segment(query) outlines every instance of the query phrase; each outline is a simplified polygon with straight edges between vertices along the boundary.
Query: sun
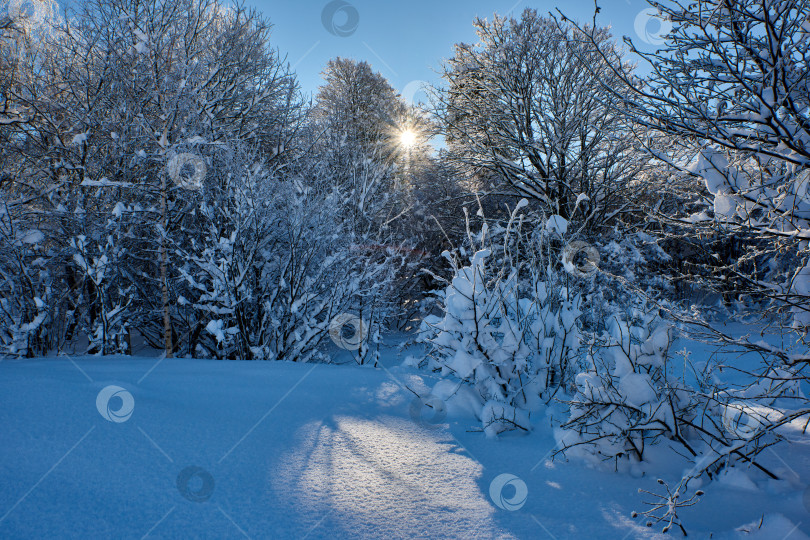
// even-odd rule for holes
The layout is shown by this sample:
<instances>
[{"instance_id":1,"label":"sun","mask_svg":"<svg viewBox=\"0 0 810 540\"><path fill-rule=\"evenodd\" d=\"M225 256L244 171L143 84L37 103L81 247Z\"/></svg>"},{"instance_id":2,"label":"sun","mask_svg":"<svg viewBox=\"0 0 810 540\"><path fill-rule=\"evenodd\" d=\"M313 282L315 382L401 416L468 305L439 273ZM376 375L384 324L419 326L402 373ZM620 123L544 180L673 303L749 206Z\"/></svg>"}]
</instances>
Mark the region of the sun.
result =
<instances>
[{"instance_id":1,"label":"sun","mask_svg":"<svg viewBox=\"0 0 810 540\"><path fill-rule=\"evenodd\" d=\"M415 145L417 137L415 132L409 129L405 129L407 130L402 131L400 135L400 140L401 144L405 147L411 147Z\"/></svg>"}]
</instances>

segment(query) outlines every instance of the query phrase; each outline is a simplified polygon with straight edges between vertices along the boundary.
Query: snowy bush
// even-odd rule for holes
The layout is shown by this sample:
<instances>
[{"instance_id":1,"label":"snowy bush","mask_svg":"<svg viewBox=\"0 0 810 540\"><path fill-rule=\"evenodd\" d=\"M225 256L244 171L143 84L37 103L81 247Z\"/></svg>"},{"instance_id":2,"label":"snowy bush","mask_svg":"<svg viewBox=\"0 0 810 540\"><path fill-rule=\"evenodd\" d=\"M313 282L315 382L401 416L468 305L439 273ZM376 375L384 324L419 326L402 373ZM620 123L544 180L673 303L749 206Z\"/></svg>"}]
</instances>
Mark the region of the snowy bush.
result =
<instances>
[{"instance_id":1,"label":"snowy bush","mask_svg":"<svg viewBox=\"0 0 810 540\"><path fill-rule=\"evenodd\" d=\"M191 354L224 358L261 359L281 359L305 362L322 356L332 321L341 314L353 313L363 320L369 331L353 354L359 363L375 362L379 327L385 316L393 275L404 262L404 257L395 250L369 250L371 240L360 236L341 223L339 197L329 178L318 177L316 169L306 180L304 175L291 179L275 178L253 155L236 153L231 157L230 172L223 175L222 187L204 196L199 208L201 238L177 253L179 259L187 261L180 269L186 289L181 303L191 310L195 321L189 346Z\"/></svg>"},{"instance_id":2,"label":"snowy bush","mask_svg":"<svg viewBox=\"0 0 810 540\"><path fill-rule=\"evenodd\" d=\"M53 318L53 274L47 263L48 257L48 247L46 238L42 231L33 227L34 223L24 217L23 206L6 199L7 193L0 193L0 356L33 356L45 354L52 343L53 333L50 324Z\"/></svg>"},{"instance_id":3,"label":"snowy bush","mask_svg":"<svg viewBox=\"0 0 810 540\"><path fill-rule=\"evenodd\" d=\"M130 318L132 314L129 309L135 297L132 281L127 275L122 263L127 251L122 240L123 233L120 222L123 210L123 204L117 207L96 241L81 234L70 241L73 252L73 261L81 272L81 281L77 284L79 290L83 290L88 295L82 300L88 312L83 320L87 326L84 330L89 340L88 352L102 354L131 353L130 330Z\"/></svg>"},{"instance_id":4,"label":"snowy bush","mask_svg":"<svg viewBox=\"0 0 810 540\"><path fill-rule=\"evenodd\" d=\"M588 460L613 460L618 464L618 458L626 458L634 462L643 460L646 445L662 437L682 440L680 419L691 403L691 393L673 371L668 352L673 339L673 329L659 318L657 310L645 309L638 307L613 316L607 329L590 343L584 370L576 376L576 394L567 402L570 407L570 416L556 431L559 448L567 455L580 456Z\"/></svg>"},{"instance_id":5,"label":"snowy bush","mask_svg":"<svg viewBox=\"0 0 810 540\"><path fill-rule=\"evenodd\" d=\"M462 265L466 250L461 247L456 254L444 253L452 267L452 276L439 296L442 302L440 315L426 318L421 328L420 340L430 344L429 368L447 378L434 389L433 394L445 399L460 391L472 396L484 430L490 436L512 429L531 430L530 413L550 401L558 390L572 382L582 338L579 326L581 296L565 285L569 277L560 267L560 261L551 258L547 236L542 228L534 233L524 231L523 216L518 214L526 201L522 201L514 210L508 223L491 228L485 223L479 235L469 233L469 244L473 252Z\"/></svg>"}]
</instances>

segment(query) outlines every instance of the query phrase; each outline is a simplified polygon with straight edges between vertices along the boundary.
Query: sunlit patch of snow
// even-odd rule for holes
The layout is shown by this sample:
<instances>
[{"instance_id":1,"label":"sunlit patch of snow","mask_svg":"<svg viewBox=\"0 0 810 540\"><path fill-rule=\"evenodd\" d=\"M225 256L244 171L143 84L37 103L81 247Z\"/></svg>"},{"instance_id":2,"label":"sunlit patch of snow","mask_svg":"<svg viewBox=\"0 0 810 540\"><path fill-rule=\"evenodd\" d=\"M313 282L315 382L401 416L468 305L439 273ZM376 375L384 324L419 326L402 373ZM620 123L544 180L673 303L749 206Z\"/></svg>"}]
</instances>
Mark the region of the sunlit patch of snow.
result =
<instances>
[{"instance_id":1,"label":"sunlit patch of snow","mask_svg":"<svg viewBox=\"0 0 810 540\"><path fill-rule=\"evenodd\" d=\"M446 537L469 538L496 537L507 538L493 520L494 509L475 481L482 475L482 467L466 455L451 452L450 447L438 434L430 433L403 419L367 420L346 416L336 416L319 423L311 423L299 429L300 444L283 458L277 489L286 492L291 504L320 516L329 514L330 527L352 532L360 538L372 533L374 537ZM436 519L426 522L423 518L425 509L432 509ZM434 444L424 445L425 437L434 439ZM374 526L373 534L368 528L372 522Z\"/></svg>"}]
</instances>

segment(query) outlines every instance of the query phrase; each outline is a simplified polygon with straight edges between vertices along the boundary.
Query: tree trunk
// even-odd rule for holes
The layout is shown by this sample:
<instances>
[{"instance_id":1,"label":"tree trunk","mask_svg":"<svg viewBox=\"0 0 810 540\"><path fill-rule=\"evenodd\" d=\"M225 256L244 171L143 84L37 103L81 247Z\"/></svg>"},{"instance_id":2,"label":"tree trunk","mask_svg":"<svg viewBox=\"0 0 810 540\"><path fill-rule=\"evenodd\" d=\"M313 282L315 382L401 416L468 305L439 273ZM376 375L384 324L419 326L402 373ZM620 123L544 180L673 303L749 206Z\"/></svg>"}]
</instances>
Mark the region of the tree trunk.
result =
<instances>
[{"instance_id":1,"label":"tree trunk","mask_svg":"<svg viewBox=\"0 0 810 540\"><path fill-rule=\"evenodd\" d=\"M172 357L173 347L171 320L169 308L168 267L168 259L166 241L168 219L167 218L167 189L166 174L161 174L161 221L162 233L160 241L160 272L164 327L165 357L169 358Z\"/></svg>"}]
</instances>

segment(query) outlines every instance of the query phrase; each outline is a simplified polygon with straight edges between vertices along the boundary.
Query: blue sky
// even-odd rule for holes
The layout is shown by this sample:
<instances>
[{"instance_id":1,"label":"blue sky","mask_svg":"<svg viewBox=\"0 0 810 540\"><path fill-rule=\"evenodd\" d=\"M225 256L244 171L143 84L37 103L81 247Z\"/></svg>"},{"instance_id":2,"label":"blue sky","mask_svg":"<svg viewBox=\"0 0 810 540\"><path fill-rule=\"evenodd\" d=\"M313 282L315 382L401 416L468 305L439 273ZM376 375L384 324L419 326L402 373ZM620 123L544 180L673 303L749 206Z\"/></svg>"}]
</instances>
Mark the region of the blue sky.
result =
<instances>
[{"instance_id":1,"label":"blue sky","mask_svg":"<svg viewBox=\"0 0 810 540\"><path fill-rule=\"evenodd\" d=\"M418 101L425 96L415 91L423 81L436 83L442 59L451 56L453 43L476 41L471 22L475 16L491 17L493 13L518 15L528 6L546 14L558 7L570 17L590 22L593 14L593 0L414 0L406 1L370 0L248 0L249 4L261 10L275 26L272 41L298 73L302 89L306 92L315 92L321 83L320 73L329 59L338 56L368 61L405 97ZM639 39L638 27L648 42L655 39L660 23L638 15L649 6L645 0L599 0L601 11L598 21L603 25L611 25L615 36L630 36L646 48L655 48Z\"/></svg>"}]
</instances>

